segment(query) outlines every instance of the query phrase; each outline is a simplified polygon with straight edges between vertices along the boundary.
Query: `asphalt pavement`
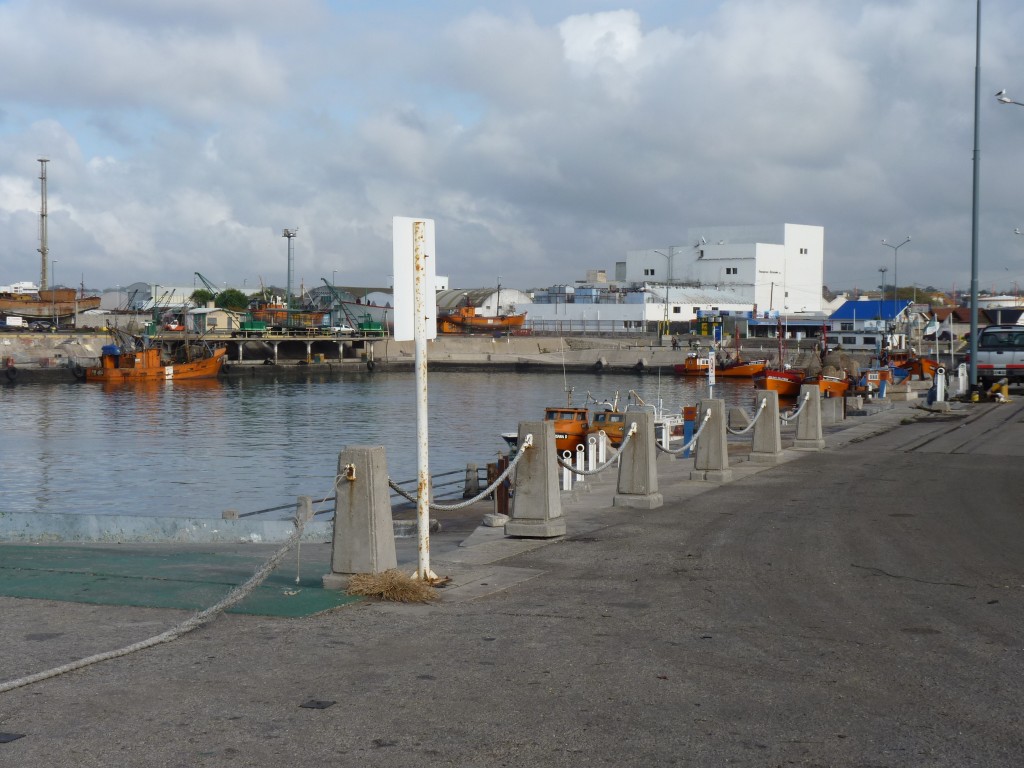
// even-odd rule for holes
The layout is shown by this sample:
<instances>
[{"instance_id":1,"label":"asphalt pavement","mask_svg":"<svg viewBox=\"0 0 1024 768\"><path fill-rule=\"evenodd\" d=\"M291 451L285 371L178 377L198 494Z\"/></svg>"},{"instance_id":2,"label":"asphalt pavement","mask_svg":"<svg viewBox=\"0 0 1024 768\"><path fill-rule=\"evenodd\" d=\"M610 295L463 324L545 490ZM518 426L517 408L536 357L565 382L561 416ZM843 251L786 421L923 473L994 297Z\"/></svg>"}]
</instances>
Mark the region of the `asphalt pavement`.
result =
<instances>
[{"instance_id":1,"label":"asphalt pavement","mask_svg":"<svg viewBox=\"0 0 1024 768\"><path fill-rule=\"evenodd\" d=\"M596 480L564 506L569 534L553 541L508 540L496 529L440 534L432 541L433 570L454 580L434 605L397 605L362 601L301 619L228 614L177 640L0 695L1 766L218 766L343 765L376 766L1020 766L1024 761L1020 682L1024 677L1024 528L1019 479L1024 442L1024 400L1005 404L963 404L950 414L930 414L901 403L829 430L824 451L787 451L779 466L755 466L735 457L733 482L721 485L688 480L690 461L659 459L659 484L666 503L654 511L611 507L614 478ZM189 615L184 611L2 597L0 680L10 680L155 635ZM326 546L302 546L302 569L324 567ZM409 541L398 550L407 564L416 556Z\"/></svg>"}]
</instances>

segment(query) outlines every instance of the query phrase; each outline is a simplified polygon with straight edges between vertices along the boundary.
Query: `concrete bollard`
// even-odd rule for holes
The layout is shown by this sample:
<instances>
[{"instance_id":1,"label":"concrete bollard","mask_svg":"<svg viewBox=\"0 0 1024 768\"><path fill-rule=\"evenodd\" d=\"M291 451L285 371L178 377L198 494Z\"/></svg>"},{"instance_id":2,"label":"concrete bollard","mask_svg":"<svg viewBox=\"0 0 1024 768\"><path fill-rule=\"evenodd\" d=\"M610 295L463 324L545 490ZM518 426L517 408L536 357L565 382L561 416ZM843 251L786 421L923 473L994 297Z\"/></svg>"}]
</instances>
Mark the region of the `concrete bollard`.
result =
<instances>
[{"instance_id":1,"label":"concrete bollard","mask_svg":"<svg viewBox=\"0 0 1024 768\"><path fill-rule=\"evenodd\" d=\"M699 400L698 409L698 428L710 408L711 418L704 426L697 440L693 471L690 475L690 480L701 480L720 483L729 482L733 479L733 472L729 465L728 455L726 414L724 401L719 399Z\"/></svg>"},{"instance_id":2,"label":"concrete bollard","mask_svg":"<svg viewBox=\"0 0 1024 768\"><path fill-rule=\"evenodd\" d=\"M765 406L753 428L752 448L749 459L751 463L762 464L777 464L782 457L780 419L778 396L778 392L765 390L756 390L756 402L758 409L764 401Z\"/></svg>"},{"instance_id":3,"label":"concrete bollard","mask_svg":"<svg viewBox=\"0 0 1024 768\"><path fill-rule=\"evenodd\" d=\"M822 420L822 425L829 425L842 423L845 418L845 402L843 397L829 397L820 400Z\"/></svg>"},{"instance_id":4,"label":"concrete bollard","mask_svg":"<svg viewBox=\"0 0 1024 768\"><path fill-rule=\"evenodd\" d=\"M818 385L801 385L800 401L802 408L797 419L797 427L794 448L800 450L822 450L825 446L822 429L821 404L821 394ZM804 397L809 394L810 398L804 403Z\"/></svg>"},{"instance_id":5,"label":"concrete bollard","mask_svg":"<svg viewBox=\"0 0 1024 768\"><path fill-rule=\"evenodd\" d=\"M335 511L331 561L331 573L323 576L323 587L329 589L347 588L349 575L360 573L376 573L397 567L397 562L384 446L355 446L344 448L339 455L338 473L335 482Z\"/></svg>"},{"instance_id":6,"label":"concrete bollard","mask_svg":"<svg viewBox=\"0 0 1024 768\"><path fill-rule=\"evenodd\" d=\"M518 445L522 445L527 434L533 434L533 445L525 453L515 468L515 492L512 498L511 518L506 524L504 530L506 536L526 538L551 538L564 535L566 531L566 523L562 514L558 478L559 465L557 464L553 421L520 422L518 436Z\"/></svg>"},{"instance_id":7,"label":"concrete bollard","mask_svg":"<svg viewBox=\"0 0 1024 768\"><path fill-rule=\"evenodd\" d=\"M620 458L617 486L617 491L613 498L613 506L652 509L662 506L664 498L658 489L658 482L654 425L653 415L648 412L638 411L626 413L626 430L633 421L637 424L637 431L624 446Z\"/></svg>"},{"instance_id":8,"label":"concrete bollard","mask_svg":"<svg viewBox=\"0 0 1024 768\"><path fill-rule=\"evenodd\" d=\"M466 499L472 498L479 494L480 490L478 466L474 463L468 463L466 470L463 498Z\"/></svg>"}]
</instances>

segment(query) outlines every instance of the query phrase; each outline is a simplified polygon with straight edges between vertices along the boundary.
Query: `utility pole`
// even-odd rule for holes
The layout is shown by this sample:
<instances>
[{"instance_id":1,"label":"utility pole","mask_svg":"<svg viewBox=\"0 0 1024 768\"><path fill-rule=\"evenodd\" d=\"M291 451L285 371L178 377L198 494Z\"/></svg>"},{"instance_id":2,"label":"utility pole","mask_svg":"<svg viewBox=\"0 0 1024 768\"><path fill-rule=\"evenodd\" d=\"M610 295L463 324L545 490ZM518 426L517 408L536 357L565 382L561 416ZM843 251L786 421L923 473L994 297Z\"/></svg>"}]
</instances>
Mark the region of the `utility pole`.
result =
<instances>
[{"instance_id":1,"label":"utility pole","mask_svg":"<svg viewBox=\"0 0 1024 768\"><path fill-rule=\"evenodd\" d=\"M40 173L41 189L41 201L39 233L40 246L38 250L41 255L41 271L40 290L46 290L48 286L48 262L47 199L47 177L46 168L47 158L39 158L41 169Z\"/></svg>"}]
</instances>

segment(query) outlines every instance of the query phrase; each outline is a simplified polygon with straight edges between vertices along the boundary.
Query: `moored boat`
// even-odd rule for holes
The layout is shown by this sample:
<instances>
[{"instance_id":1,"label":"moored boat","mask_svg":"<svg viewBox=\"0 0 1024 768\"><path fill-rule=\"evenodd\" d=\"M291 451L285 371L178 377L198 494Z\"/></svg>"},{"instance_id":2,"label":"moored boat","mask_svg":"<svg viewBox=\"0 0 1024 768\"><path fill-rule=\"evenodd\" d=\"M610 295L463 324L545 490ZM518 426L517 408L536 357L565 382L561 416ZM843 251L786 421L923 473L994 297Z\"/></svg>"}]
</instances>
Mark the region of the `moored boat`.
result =
<instances>
[{"instance_id":1,"label":"moored boat","mask_svg":"<svg viewBox=\"0 0 1024 768\"><path fill-rule=\"evenodd\" d=\"M802 384L817 385L822 395L828 397L841 397L845 395L851 385L848 377L842 376L820 374L804 378Z\"/></svg>"},{"instance_id":2,"label":"moored boat","mask_svg":"<svg viewBox=\"0 0 1024 768\"><path fill-rule=\"evenodd\" d=\"M805 377L803 371L798 369L779 369L767 368L753 376L754 388L777 392L780 396L789 397L798 396Z\"/></svg>"},{"instance_id":3,"label":"moored boat","mask_svg":"<svg viewBox=\"0 0 1024 768\"><path fill-rule=\"evenodd\" d=\"M738 357L735 359L715 366L715 377L726 377L749 378L762 371L767 367L767 360L757 360L745 361ZM699 375L706 376L710 367L709 358L700 356L696 353L690 352L684 359L683 363L674 365L674 370L677 375Z\"/></svg>"},{"instance_id":4,"label":"moored boat","mask_svg":"<svg viewBox=\"0 0 1024 768\"><path fill-rule=\"evenodd\" d=\"M565 451L575 452L578 445L585 445L590 427L590 411L586 408L580 408L568 407L550 407L545 409L544 421L554 421L555 439L555 447L559 454Z\"/></svg>"},{"instance_id":5,"label":"moored boat","mask_svg":"<svg viewBox=\"0 0 1024 768\"><path fill-rule=\"evenodd\" d=\"M219 374L224 362L226 348L212 349L208 355L176 362L164 362L159 348L151 347L127 351L117 344L103 346L100 365L84 369L84 380L92 382L126 382L168 380L184 380L214 378Z\"/></svg>"},{"instance_id":6,"label":"moored boat","mask_svg":"<svg viewBox=\"0 0 1024 768\"><path fill-rule=\"evenodd\" d=\"M491 316L477 315L475 306L461 306L444 315L439 315L437 319L438 331L442 333L480 333L498 331L513 331L521 328L525 321L526 313Z\"/></svg>"}]
</instances>

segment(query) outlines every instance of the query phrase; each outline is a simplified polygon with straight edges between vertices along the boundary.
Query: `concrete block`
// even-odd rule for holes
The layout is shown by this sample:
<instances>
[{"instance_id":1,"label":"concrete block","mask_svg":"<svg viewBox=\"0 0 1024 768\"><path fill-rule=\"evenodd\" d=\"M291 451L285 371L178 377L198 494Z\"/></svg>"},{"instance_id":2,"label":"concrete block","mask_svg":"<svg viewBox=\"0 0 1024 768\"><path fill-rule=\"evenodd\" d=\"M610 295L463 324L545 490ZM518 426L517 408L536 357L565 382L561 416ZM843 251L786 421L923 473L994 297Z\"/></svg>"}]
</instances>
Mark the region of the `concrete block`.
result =
<instances>
[{"instance_id":1,"label":"concrete block","mask_svg":"<svg viewBox=\"0 0 1024 768\"><path fill-rule=\"evenodd\" d=\"M800 414L797 418L797 432L793 447L798 450L822 450L825 446L822 429L821 402L821 393L818 385L802 385L800 395Z\"/></svg>"},{"instance_id":2,"label":"concrete block","mask_svg":"<svg viewBox=\"0 0 1024 768\"><path fill-rule=\"evenodd\" d=\"M647 411L627 412L626 430L633 421L637 424L637 431L623 447L619 466L617 491L613 499L613 506L650 509L662 506L663 498L659 491L657 470L653 415Z\"/></svg>"},{"instance_id":3,"label":"concrete block","mask_svg":"<svg viewBox=\"0 0 1024 768\"><path fill-rule=\"evenodd\" d=\"M375 573L397 567L394 531L384 446L348 446L340 452L335 487L336 492L334 530L332 544L331 573L323 577L324 588L339 588L347 586L348 576L357 573Z\"/></svg>"},{"instance_id":4,"label":"concrete block","mask_svg":"<svg viewBox=\"0 0 1024 768\"><path fill-rule=\"evenodd\" d=\"M777 464L782 453L778 393L773 391L763 390L756 390L756 401L759 409L764 402L764 408L753 428L752 446L750 457L751 462L761 464Z\"/></svg>"},{"instance_id":5,"label":"concrete block","mask_svg":"<svg viewBox=\"0 0 1024 768\"><path fill-rule=\"evenodd\" d=\"M505 526L505 535L509 537L534 538L551 538L565 535L566 525L562 512L558 479L559 467L556 461L554 423L550 421L520 422L517 445L523 446L527 434L533 434L533 446L527 450L515 468L515 491L511 506L511 518Z\"/></svg>"}]
</instances>

